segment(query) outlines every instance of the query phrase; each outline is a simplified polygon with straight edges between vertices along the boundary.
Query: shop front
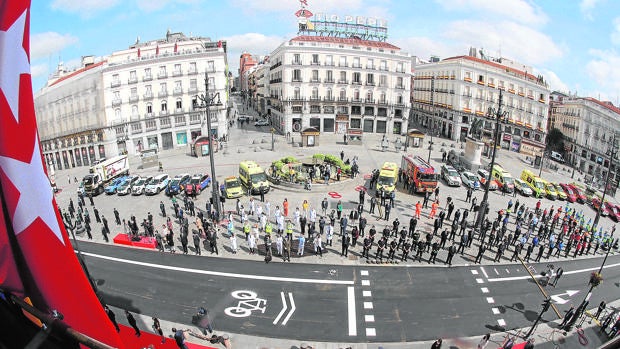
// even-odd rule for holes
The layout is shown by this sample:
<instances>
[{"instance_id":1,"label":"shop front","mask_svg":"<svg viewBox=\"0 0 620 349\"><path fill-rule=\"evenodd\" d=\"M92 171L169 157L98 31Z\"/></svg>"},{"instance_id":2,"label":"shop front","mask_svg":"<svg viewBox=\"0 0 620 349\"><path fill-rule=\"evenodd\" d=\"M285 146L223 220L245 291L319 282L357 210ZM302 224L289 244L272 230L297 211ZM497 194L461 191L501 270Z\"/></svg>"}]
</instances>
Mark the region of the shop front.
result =
<instances>
[{"instance_id":1,"label":"shop front","mask_svg":"<svg viewBox=\"0 0 620 349\"><path fill-rule=\"evenodd\" d=\"M336 115L336 132L337 134L346 135L347 133L348 128L349 124L349 115L343 114L340 114Z\"/></svg>"},{"instance_id":2,"label":"shop front","mask_svg":"<svg viewBox=\"0 0 620 349\"><path fill-rule=\"evenodd\" d=\"M509 134L504 133L502 137L501 148L509 150L512 136L513 135Z\"/></svg>"},{"instance_id":3,"label":"shop front","mask_svg":"<svg viewBox=\"0 0 620 349\"><path fill-rule=\"evenodd\" d=\"M520 152L521 146L521 138L520 136L512 135L511 140L511 147L510 149L515 152Z\"/></svg>"}]
</instances>

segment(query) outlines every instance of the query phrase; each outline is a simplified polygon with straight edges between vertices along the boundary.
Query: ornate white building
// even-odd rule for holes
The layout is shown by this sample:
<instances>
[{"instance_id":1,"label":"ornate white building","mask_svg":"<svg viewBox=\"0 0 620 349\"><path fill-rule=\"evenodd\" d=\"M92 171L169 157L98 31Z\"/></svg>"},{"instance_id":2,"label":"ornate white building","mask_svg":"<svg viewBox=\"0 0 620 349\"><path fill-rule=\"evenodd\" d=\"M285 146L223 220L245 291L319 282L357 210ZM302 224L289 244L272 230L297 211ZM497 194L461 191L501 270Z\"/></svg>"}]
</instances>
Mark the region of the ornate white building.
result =
<instances>
[{"instance_id":1,"label":"ornate white building","mask_svg":"<svg viewBox=\"0 0 620 349\"><path fill-rule=\"evenodd\" d=\"M500 139L503 148L535 156L542 156L544 147L549 107L549 89L541 76L536 77L531 74L532 68L504 59L478 58L474 48L468 56L459 56L433 62L417 64L414 68L414 78L412 99L413 121L430 129L433 134L456 140L463 140L471 131L472 123L477 119L484 121L483 133L492 140L493 118L487 114L490 107L497 109L500 89L503 94L503 103L502 110L508 111L508 117L500 125L501 134Z\"/></svg>"},{"instance_id":2,"label":"ornate white building","mask_svg":"<svg viewBox=\"0 0 620 349\"><path fill-rule=\"evenodd\" d=\"M352 38L300 35L283 43L271 53L269 58L268 85L269 94L265 96L267 109L274 126L281 133L296 132L312 126L321 132L345 134L350 129L389 134L402 134L406 132L410 106L411 56L395 46L385 42Z\"/></svg>"},{"instance_id":3,"label":"ornate white building","mask_svg":"<svg viewBox=\"0 0 620 349\"><path fill-rule=\"evenodd\" d=\"M554 92L550 95L552 99L550 119L550 128L556 128L562 132L565 138L565 153L564 157L567 163L582 172L601 180L605 178L610 167L609 160L610 156L609 152L612 148L612 142L615 132L617 137L616 142L620 142L620 133L616 132L620 129L620 109L609 102L605 102L589 97L570 96ZM617 161L613 161L612 169L616 183L620 180L620 175L617 171Z\"/></svg>"},{"instance_id":4,"label":"ornate white building","mask_svg":"<svg viewBox=\"0 0 620 349\"><path fill-rule=\"evenodd\" d=\"M209 95L215 98L210 108L212 125L211 133L219 137L227 134L228 124L227 119L229 84L225 42L215 42L203 37L187 37L180 33L167 33L166 38L143 43L137 42L128 49L114 52L99 63L91 64L73 72L61 72L58 78L50 81L35 97L35 105L44 152L48 161L56 163L63 159L62 167L86 165L98 158L109 157L126 152L134 154L149 148L166 149L181 146L186 146L199 136L208 134L204 109L194 109L198 95L205 94L205 73L208 74ZM77 153L84 153L84 148L91 158L75 159Z\"/></svg>"}]
</instances>

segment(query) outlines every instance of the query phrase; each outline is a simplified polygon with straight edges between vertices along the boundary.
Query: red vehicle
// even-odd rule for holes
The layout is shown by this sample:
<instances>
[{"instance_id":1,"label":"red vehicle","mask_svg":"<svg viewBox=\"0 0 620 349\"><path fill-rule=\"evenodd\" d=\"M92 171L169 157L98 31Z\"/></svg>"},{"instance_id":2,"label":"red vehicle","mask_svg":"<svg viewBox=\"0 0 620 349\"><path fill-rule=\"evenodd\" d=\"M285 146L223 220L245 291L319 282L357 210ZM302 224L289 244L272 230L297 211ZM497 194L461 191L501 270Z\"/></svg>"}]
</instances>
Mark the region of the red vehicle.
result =
<instances>
[{"instance_id":1,"label":"red vehicle","mask_svg":"<svg viewBox=\"0 0 620 349\"><path fill-rule=\"evenodd\" d=\"M402 157L401 168L403 172L404 181L410 181L414 187L414 191L417 193L424 192L433 192L438 184L439 175L430 164L418 156L408 155L403 155Z\"/></svg>"},{"instance_id":2,"label":"red vehicle","mask_svg":"<svg viewBox=\"0 0 620 349\"><path fill-rule=\"evenodd\" d=\"M567 199L566 200L571 203L573 203L577 201L577 196L570 186L566 184L562 183L559 184L559 185L565 193L567 197Z\"/></svg>"},{"instance_id":3,"label":"red vehicle","mask_svg":"<svg viewBox=\"0 0 620 349\"><path fill-rule=\"evenodd\" d=\"M609 217L614 221L617 222L620 220L620 208L617 207L619 206L614 205L609 202L606 201L604 207L609 213Z\"/></svg>"},{"instance_id":4,"label":"red vehicle","mask_svg":"<svg viewBox=\"0 0 620 349\"><path fill-rule=\"evenodd\" d=\"M598 210L601 204L601 199L595 196L593 197L592 198L590 204L594 210ZM610 213L607 206L608 202L605 202L605 204L601 210L601 216L608 216Z\"/></svg>"},{"instance_id":5,"label":"red vehicle","mask_svg":"<svg viewBox=\"0 0 620 349\"><path fill-rule=\"evenodd\" d=\"M577 202L582 204L587 202L587 199L582 189L578 187L573 184L568 184L568 185L573 191L577 199Z\"/></svg>"}]
</instances>

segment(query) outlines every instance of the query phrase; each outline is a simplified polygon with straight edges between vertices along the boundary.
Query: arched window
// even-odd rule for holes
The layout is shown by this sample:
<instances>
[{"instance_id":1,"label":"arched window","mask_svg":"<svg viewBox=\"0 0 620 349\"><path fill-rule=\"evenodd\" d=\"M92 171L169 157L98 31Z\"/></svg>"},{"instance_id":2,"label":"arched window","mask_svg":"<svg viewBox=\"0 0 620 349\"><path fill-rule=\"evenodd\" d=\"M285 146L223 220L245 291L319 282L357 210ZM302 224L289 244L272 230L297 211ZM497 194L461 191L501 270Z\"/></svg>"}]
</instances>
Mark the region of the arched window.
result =
<instances>
[{"instance_id":1,"label":"arched window","mask_svg":"<svg viewBox=\"0 0 620 349\"><path fill-rule=\"evenodd\" d=\"M340 92L340 100L346 100L346 91L345 89L341 89Z\"/></svg>"},{"instance_id":2,"label":"arched window","mask_svg":"<svg viewBox=\"0 0 620 349\"><path fill-rule=\"evenodd\" d=\"M331 88L328 88L326 94L327 99L329 100L333 98L333 93Z\"/></svg>"},{"instance_id":3,"label":"arched window","mask_svg":"<svg viewBox=\"0 0 620 349\"><path fill-rule=\"evenodd\" d=\"M161 110L162 112L166 112L167 110L167 101L163 100L162 102L161 100Z\"/></svg>"},{"instance_id":4,"label":"arched window","mask_svg":"<svg viewBox=\"0 0 620 349\"><path fill-rule=\"evenodd\" d=\"M181 98L177 98L176 101L175 107L177 111L182 111L182 100Z\"/></svg>"},{"instance_id":5,"label":"arched window","mask_svg":"<svg viewBox=\"0 0 620 349\"><path fill-rule=\"evenodd\" d=\"M120 108L116 108L118 109L115 109L115 116L116 120L121 120L121 112Z\"/></svg>"},{"instance_id":6,"label":"arched window","mask_svg":"<svg viewBox=\"0 0 620 349\"><path fill-rule=\"evenodd\" d=\"M315 87L312 90L312 98L313 100L317 100L319 98L318 89L319 88Z\"/></svg>"},{"instance_id":7,"label":"arched window","mask_svg":"<svg viewBox=\"0 0 620 349\"><path fill-rule=\"evenodd\" d=\"M360 98L360 93L359 89L355 89L357 90L354 90L354 97L353 97L355 101L358 101Z\"/></svg>"},{"instance_id":8,"label":"arched window","mask_svg":"<svg viewBox=\"0 0 620 349\"><path fill-rule=\"evenodd\" d=\"M138 109L137 105L133 105L132 104L131 109L132 116L137 116L139 115L138 110Z\"/></svg>"},{"instance_id":9,"label":"arched window","mask_svg":"<svg viewBox=\"0 0 620 349\"><path fill-rule=\"evenodd\" d=\"M367 91L366 97L366 101L368 102L372 102L373 100L373 92L371 91Z\"/></svg>"},{"instance_id":10,"label":"arched window","mask_svg":"<svg viewBox=\"0 0 620 349\"><path fill-rule=\"evenodd\" d=\"M380 103L386 103L386 95L383 91L380 96ZM401 96L398 97L402 98L402 94Z\"/></svg>"}]
</instances>

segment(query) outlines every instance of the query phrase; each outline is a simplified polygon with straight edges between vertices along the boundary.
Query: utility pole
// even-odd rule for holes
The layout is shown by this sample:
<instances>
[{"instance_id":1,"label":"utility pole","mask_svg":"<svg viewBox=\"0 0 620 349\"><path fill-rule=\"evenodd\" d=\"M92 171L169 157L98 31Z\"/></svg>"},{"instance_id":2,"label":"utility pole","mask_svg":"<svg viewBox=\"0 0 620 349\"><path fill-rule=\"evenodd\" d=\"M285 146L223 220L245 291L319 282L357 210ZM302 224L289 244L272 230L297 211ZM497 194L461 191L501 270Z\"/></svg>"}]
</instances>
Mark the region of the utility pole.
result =
<instances>
[{"instance_id":1,"label":"utility pole","mask_svg":"<svg viewBox=\"0 0 620 349\"><path fill-rule=\"evenodd\" d=\"M542 305L542 308L535 322L528 332L524 337L524 339L528 339L534 331L536 327L541 319L543 315L549 308L551 304L551 298L546 298L541 305Z\"/></svg>"},{"instance_id":2,"label":"utility pole","mask_svg":"<svg viewBox=\"0 0 620 349\"><path fill-rule=\"evenodd\" d=\"M432 113L430 129L430 137L429 150L427 162L430 164L431 154L433 143L434 124L435 122L435 114L436 110L434 100L434 84L435 78L434 73L431 79L431 97Z\"/></svg>"},{"instance_id":3,"label":"utility pole","mask_svg":"<svg viewBox=\"0 0 620 349\"><path fill-rule=\"evenodd\" d=\"M496 153L499 135L499 129L500 119L504 118L508 113L507 111L502 111L503 101L503 96L501 89L499 93L498 109L496 111L489 107L488 114L493 115L496 119L495 127L492 145L492 156L489 173L489 178L484 179L486 184L484 195L479 208L478 215L478 221L476 222L476 226L479 230L477 231L482 232L482 227L486 213L488 205L488 199L490 183L492 179L491 173L493 167L495 163Z\"/></svg>"},{"instance_id":4,"label":"utility pole","mask_svg":"<svg viewBox=\"0 0 620 349\"><path fill-rule=\"evenodd\" d=\"M219 185L216 178L213 150L213 139L211 122L210 105L221 105L219 92L212 95L212 97L209 93L208 71L205 71L205 94L196 96L201 102L201 104L196 106L198 108L205 108L206 112L206 118L208 131L207 132L209 139L208 146L208 150L210 162L212 183L212 204L215 208L218 219L222 218L222 212L219 194ZM213 102L217 96L217 103Z\"/></svg>"},{"instance_id":5,"label":"utility pole","mask_svg":"<svg viewBox=\"0 0 620 349\"><path fill-rule=\"evenodd\" d=\"M603 195L601 199L601 202L597 210L595 218L593 222L593 227L597 227L600 219L601 214L604 204L609 184L611 172L612 172L612 167L614 159L615 159L618 148L616 144L616 134L615 131L612 140L611 147L608 151L610 156L609 159L609 165L606 177L604 186Z\"/></svg>"}]
</instances>

